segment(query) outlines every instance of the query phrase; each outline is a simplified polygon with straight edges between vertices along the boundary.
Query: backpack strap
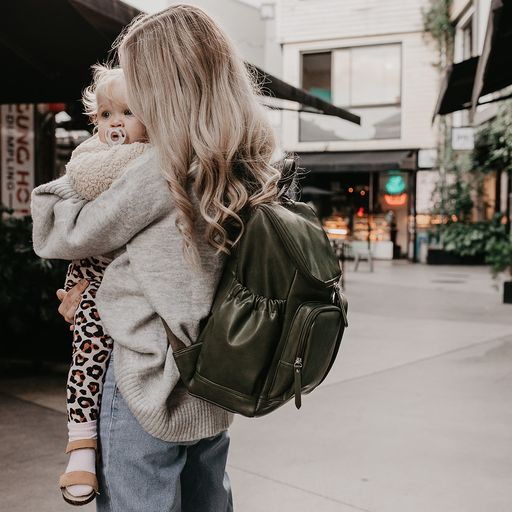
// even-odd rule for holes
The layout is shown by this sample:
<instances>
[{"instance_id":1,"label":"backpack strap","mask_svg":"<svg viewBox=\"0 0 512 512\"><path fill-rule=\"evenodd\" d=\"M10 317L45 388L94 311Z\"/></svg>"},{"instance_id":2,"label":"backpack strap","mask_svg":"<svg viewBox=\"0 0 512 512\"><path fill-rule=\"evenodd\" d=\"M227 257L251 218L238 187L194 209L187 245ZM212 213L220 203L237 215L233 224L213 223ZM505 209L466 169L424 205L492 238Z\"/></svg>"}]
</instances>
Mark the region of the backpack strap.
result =
<instances>
[{"instance_id":1,"label":"backpack strap","mask_svg":"<svg viewBox=\"0 0 512 512\"><path fill-rule=\"evenodd\" d=\"M282 174L280 179L277 184L278 188L280 189L279 196L286 194L286 193L293 182L296 172L296 164L295 160L290 158L286 158L283 162L282 170Z\"/></svg>"}]
</instances>

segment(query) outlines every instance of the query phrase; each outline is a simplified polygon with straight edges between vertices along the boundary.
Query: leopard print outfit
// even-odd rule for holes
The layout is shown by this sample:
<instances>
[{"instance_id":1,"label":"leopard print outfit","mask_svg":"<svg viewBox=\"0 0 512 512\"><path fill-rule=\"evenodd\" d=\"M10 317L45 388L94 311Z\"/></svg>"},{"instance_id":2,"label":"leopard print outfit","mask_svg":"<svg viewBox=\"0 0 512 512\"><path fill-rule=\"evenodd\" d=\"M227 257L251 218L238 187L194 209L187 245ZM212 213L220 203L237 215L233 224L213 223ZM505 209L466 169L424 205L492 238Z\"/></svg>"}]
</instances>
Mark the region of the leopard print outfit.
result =
<instances>
[{"instance_id":1,"label":"leopard print outfit","mask_svg":"<svg viewBox=\"0 0 512 512\"><path fill-rule=\"evenodd\" d=\"M65 289L67 291L84 278L88 280L90 284L81 297L80 303L75 314L73 338L72 363L68 374L67 389L67 410L69 422L80 423L97 420L100 406L103 382L113 346L113 340L105 332L96 307L95 298L103 276L104 270L112 260L103 256L99 256L79 260L75 260L70 263L66 276Z\"/></svg>"}]
</instances>

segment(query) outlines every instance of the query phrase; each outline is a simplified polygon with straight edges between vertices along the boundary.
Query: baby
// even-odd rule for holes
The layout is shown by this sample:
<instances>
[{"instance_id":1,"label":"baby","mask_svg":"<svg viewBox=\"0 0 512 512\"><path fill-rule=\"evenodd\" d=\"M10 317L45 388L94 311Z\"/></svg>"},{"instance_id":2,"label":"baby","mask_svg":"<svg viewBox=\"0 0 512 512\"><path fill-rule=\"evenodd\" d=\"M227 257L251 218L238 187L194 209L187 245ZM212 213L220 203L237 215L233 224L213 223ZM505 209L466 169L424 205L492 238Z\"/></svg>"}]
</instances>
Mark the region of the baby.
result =
<instances>
[{"instance_id":1,"label":"baby","mask_svg":"<svg viewBox=\"0 0 512 512\"><path fill-rule=\"evenodd\" d=\"M86 279L90 284L83 293L74 320L72 364L68 375L67 388L67 404L69 441L66 452L71 454L66 471L61 477L59 483L65 501L74 505L82 505L93 500L98 492L98 485L95 473L97 426L103 382L112 347L113 341L104 330L95 303L96 293L100 285L105 269L112 260L112 255L97 255L97 256L71 262L66 276L65 287L66 292L82 279ZM148 149L145 126L131 113L127 103L125 82L122 69L97 65L93 67L93 83L84 91L83 100L85 111L95 125L95 134L75 149L65 169L76 192L85 199L92 200L110 187L113 181L122 174L128 165Z\"/></svg>"}]
</instances>

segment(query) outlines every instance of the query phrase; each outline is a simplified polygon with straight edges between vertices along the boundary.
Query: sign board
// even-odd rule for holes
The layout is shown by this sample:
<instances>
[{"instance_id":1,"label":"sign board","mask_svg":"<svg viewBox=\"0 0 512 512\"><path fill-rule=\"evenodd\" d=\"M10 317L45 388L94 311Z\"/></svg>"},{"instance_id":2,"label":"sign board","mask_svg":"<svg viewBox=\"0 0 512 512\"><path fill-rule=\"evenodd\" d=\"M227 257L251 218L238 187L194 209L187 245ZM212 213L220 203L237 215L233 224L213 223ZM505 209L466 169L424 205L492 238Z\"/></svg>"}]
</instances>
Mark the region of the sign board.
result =
<instances>
[{"instance_id":1,"label":"sign board","mask_svg":"<svg viewBox=\"0 0 512 512\"><path fill-rule=\"evenodd\" d=\"M418 167L421 169L427 169L436 167L437 157L437 149L420 149L418 152Z\"/></svg>"},{"instance_id":2,"label":"sign board","mask_svg":"<svg viewBox=\"0 0 512 512\"><path fill-rule=\"evenodd\" d=\"M1 126L1 199L3 205L13 209L16 216L30 215L30 205L31 193L34 187L35 162L34 153L34 107L30 104L10 104L1 106L0 118Z\"/></svg>"},{"instance_id":3,"label":"sign board","mask_svg":"<svg viewBox=\"0 0 512 512\"><path fill-rule=\"evenodd\" d=\"M452 129L452 150L470 150L474 149L474 128L470 127L457 127Z\"/></svg>"}]
</instances>

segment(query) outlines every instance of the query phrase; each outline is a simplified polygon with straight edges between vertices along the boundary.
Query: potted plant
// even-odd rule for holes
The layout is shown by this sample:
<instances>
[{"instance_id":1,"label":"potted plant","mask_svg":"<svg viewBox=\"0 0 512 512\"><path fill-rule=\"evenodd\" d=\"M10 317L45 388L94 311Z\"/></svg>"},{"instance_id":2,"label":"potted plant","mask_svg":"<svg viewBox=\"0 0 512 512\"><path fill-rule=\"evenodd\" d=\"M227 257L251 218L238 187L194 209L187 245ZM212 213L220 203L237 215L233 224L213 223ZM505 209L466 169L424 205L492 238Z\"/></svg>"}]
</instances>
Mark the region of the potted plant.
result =
<instances>
[{"instance_id":1,"label":"potted plant","mask_svg":"<svg viewBox=\"0 0 512 512\"><path fill-rule=\"evenodd\" d=\"M505 303L512 304L512 239L509 238L504 240L497 240L489 246L486 261L491 267L491 271L495 279L499 273L508 272L508 280L504 282L503 301Z\"/></svg>"}]
</instances>

